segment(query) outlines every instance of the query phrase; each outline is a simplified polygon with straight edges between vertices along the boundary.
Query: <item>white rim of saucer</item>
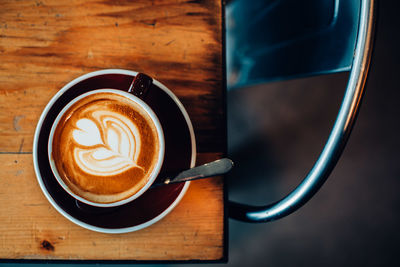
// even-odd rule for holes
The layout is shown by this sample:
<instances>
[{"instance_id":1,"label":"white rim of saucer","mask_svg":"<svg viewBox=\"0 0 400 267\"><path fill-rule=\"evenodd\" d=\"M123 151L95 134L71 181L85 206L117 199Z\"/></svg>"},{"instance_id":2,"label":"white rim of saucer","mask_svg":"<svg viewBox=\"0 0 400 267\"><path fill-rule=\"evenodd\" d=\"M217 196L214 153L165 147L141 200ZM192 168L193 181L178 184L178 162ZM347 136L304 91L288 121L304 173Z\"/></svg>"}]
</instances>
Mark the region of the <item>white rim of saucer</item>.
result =
<instances>
[{"instance_id":1,"label":"white rim of saucer","mask_svg":"<svg viewBox=\"0 0 400 267\"><path fill-rule=\"evenodd\" d=\"M82 81L95 76L107 74L123 74L131 76L136 76L138 72L121 69L106 69L87 73L74 79L59 90L48 103L42 113L37 124L34 136L33 149L33 160L34 168L39 185L46 198L59 213L72 222L86 229L98 232L115 234L133 232L147 227L157 222L163 218L176 207L176 206L181 200L187 191L191 181L185 183L183 188L178 196L170 206L157 216L146 222L135 226L123 228L111 229L94 226L79 220L63 210L54 200L46 188L43 181L40 173L38 160L36 156L37 147L40 131L44 120L55 101L66 91L76 84ZM194 167L196 162L196 144L193 126L186 110L183 105L175 94L159 81L153 79L153 83L164 91L169 95L179 108L183 115L189 129L192 150L191 157L190 168Z\"/></svg>"}]
</instances>

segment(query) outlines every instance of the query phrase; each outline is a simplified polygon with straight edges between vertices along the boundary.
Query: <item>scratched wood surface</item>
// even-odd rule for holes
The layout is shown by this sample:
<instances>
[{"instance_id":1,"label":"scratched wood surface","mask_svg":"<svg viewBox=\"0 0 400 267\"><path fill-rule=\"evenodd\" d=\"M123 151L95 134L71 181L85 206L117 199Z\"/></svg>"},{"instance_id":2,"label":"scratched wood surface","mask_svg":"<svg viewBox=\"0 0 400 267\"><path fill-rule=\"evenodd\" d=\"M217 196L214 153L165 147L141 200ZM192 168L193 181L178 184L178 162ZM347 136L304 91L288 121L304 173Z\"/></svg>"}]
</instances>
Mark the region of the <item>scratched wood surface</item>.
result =
<instances>
[{"instance_id":1,"label":"scratched wood surface","mask_svg":"<svg viewBox=\"0 0 400 267\"><path fill-rule=\"evenodd\" d=\"M222 178L194 182L179 205L161 221L150 227L133 233L117 235L109 235L92 232L75 225L64 218L48 203L37 184L32 164L32 144L35 127L42 110L54 94L69 81L85 73L106 68L119 68L145 72L165 84L180 98L191 117L196 134L199 163L224 156L226 140L226 131L222 52L222 1L208 0L142 0L138 1L116 0L0 1L0 259L84 259L103 260L219 260L224 258L224 226L223 185Z\"/></svg>"}]
</instances>

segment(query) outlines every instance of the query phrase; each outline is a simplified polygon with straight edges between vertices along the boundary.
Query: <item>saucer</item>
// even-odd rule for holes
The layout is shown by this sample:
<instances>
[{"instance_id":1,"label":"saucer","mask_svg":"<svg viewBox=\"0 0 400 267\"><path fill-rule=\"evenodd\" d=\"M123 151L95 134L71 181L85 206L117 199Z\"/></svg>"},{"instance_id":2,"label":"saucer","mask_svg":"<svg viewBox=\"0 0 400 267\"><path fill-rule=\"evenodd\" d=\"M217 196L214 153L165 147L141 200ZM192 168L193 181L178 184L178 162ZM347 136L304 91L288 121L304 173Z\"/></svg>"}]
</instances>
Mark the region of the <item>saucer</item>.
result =
<instances>
[{"instance_id":1,"label":"saucer","mask_svg":"<svg viewBox=\"0 0 400 267\"><path fill-rule=\"evenodd\" d=\"M67 84L53 97L45 108L40 118L35 132L33 149L34 169L41 189L48 200L59 213L74 223L90 230L106 233L125 233L139 230L149 226L165 217L179 202L187 190L190 182L162 186L149 189L138 198L126 204L117 207L107 208L100 208L89 206L78 201L65 191L57 181L51 170L47 150L47 145L52 124L60 111L70 100L86 92L103 88L110 88L127 91L132 80L137 73L133 71L114 69L108 69L89 73L79 77ZM169 173L175 173L195 166L196 158L196 146L194 133L191 121L185 109L180 101L169 89L159 82L155 80L144 100L156 114L163 128L165 141L165 153L164 162L160 172L160 177Z\"/></svg>"}]
</instances>

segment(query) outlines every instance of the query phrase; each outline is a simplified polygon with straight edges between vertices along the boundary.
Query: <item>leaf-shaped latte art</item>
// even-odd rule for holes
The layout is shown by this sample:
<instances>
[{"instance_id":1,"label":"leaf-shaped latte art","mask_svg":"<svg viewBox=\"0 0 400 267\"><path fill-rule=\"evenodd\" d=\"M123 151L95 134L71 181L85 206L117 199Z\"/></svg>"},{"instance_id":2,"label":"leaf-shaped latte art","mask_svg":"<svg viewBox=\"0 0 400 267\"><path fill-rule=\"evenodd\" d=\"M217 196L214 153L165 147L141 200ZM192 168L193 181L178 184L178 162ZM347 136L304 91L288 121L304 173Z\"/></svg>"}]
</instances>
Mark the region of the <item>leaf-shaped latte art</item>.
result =
<instances>
[{"instance_id":1,"label":"leaf-shaped latte art","mask_svg":"<svg viewBox=\"0 0 400 267\"><path fill-rule=\"evenodd\" d=\"M132 122L132 121L123 115L109 111L94 111L91 119L86 118L78 120L76 124L78 129L73 131L73 140L81 146L74 149L74 158L80 168L87 173L98 176L110 176L119 174L133 167L142 168L136 164L140 152L141 142L138 128Z\"/></svg>"},{"instance_id":2,"label":"leaf-shaped latte art","mask_svg":"<svg viewBox=\"0 0 400 267\"><path fill-rule=\"evenodd\" d=\"M90 147L98 144L102 144L103 142L102 143L100 132L96 124L92 121L84 118L77 121L76 126L80 129L78 130L74 130L73 133L73 137L76 142L81 145Z\"/></svg>"}]
</instances>

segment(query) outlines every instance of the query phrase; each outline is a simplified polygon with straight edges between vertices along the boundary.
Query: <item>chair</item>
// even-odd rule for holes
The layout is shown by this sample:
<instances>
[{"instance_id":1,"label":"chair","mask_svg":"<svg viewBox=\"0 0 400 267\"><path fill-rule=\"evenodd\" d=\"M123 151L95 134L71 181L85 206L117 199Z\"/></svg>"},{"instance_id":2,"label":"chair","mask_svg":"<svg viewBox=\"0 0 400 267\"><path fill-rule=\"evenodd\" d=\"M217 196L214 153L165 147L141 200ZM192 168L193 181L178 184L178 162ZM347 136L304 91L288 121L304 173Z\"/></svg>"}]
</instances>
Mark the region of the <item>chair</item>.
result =
<instances>
[{"instance_id":1,"label":"chair","mask_svg":"<svg viewBox=\"0 0 400 267\"><path fill-rule=\"evenodd\" d=\"M312 0L308 1L278 0L252 1L250 6L247 0L236 0L229 3L226 8L227 46L227 77L228 91L254 84L283 79L345 71L350 71L347 87L334 125L323 149L309 173L297 187L284 198L274 203L263 206L253 206L229 201L229 217L248 222L264 222L276 220L291 214L311 199L327 179L338 160L345 146L355 122L364 91L364 87L370 64L373 42L376 11L376 3L372 0Z\"/></svg>"}]
</instances>

